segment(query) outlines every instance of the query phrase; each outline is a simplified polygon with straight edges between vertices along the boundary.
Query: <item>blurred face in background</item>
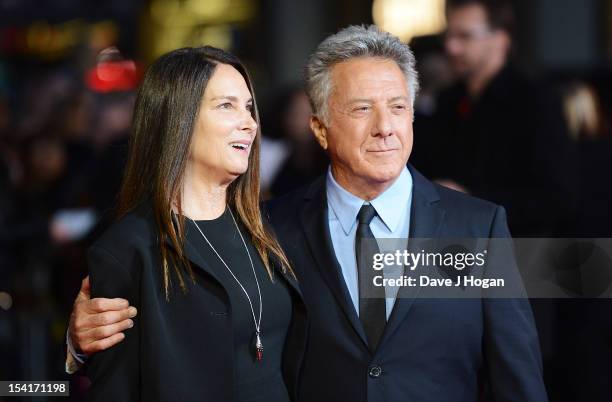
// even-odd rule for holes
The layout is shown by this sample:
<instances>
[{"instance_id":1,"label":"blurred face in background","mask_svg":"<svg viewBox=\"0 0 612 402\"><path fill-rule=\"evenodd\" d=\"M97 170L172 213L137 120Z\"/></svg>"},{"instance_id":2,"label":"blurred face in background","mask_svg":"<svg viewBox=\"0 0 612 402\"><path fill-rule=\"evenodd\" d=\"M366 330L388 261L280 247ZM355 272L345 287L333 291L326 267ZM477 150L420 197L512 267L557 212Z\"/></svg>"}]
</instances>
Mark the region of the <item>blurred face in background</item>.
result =
<instances>
[{"instance_id":1,"label":"blurred face in background","mask_svg":"<svg viewBox=\"0 0 612 402\"><path fill-rule=\"evenodd\" d=\"M406 77L397 64L392 60L368 57L350 59L336 65L331 69L332 92L328 100L328 123L321 125L313 121L312 127L320 144L327 149L332 163L332 171L336 180L347 189L355 186L364 188L391 183L397 178L406 164L412 148L412 121L413 115Z\"/></svg>"},{"instance_id":2,"label":"blurred face in background","mask_svg":"<svg viewBox=\"0 0 612 402\"><path fill-rule=\"evenodd\" d=\"M243 77L234 67L224 64L218 64L206 87L195 126L190 157L187 170L218 183L229 183L245 172L248 168L250 151L257 131L257 125L253 117L253 101L252 96Z\"/></svg>"},{"instance_id":3,"label":"blurred face in background","mask_svg":"<svg viewBox=\"0 0 612 402\"><path fill-rule=\"evenodd\" d=\"M309 122L312 112L306 92L298 91L292 97L290 102L291 102L284 117L283 123L290 140L296 143L302 143L312 141L312 137L310 133Z\"/></svg>"},{"instance_id":4,"label":"blurred face in background","mask_svg":"<svg viewBox=\"0 0 612 402\"><path fill-rule=\"evenodd\" d=\"M447 13L447 31L445 41L445 48L455 73L464 78L469 78L480 73L487 65L490 59L504 57L508 50L509 44L509 37L504 31L491 29L485 9L481 5L473 4L449 9Z\"/></svg>"}]
</instances>

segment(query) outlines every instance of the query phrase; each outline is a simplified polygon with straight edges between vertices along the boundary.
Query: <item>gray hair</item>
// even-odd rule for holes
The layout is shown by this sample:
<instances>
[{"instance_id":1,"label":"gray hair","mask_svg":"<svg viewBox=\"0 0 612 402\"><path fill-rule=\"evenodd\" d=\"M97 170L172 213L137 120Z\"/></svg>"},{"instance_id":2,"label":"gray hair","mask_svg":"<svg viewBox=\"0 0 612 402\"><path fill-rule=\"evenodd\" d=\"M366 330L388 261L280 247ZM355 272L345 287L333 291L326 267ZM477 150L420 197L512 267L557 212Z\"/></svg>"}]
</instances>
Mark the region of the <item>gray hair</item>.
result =
<instances>
[{"instance_id":1,"label":"gray hair","mask_svg":"<svg viewBox=\"0 0 612 402\"><path fill-rule=\"evenodd\" d=\"M387 32L381 31L376 25L362 26L349 26L328 37L321 43L310 57L305 68L305 79L306 89L314 114L328 125L328 117L327 102L333 88L330 71L335 64L354 58L363 57L374 57L394 60L405 75L411 100L411 106L414 106L414 101L419 87L418 74L415 68L415 57L407 44L401 42L399 38Z\"/></svg>"}]
</instances>

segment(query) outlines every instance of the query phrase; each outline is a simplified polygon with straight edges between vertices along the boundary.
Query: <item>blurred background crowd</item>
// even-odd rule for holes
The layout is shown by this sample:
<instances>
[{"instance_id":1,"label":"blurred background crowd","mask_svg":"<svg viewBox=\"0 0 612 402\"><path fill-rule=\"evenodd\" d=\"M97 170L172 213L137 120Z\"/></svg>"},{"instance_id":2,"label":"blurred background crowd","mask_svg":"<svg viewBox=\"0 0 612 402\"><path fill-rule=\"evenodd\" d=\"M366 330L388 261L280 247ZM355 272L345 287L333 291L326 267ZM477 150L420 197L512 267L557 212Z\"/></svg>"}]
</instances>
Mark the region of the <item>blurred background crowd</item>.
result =
<instances>
[{"instance_id":1,"label":"blurred background crowd","mask_svg":"<svg viewBox=\"0 0 612 402\"><path fill-rule=\"evenodd\" d=\"M422 88L415 104L414 149L409 162L428 177L442 184L505 205L514 237L612 237L612 139L612 0L526 0L482 2L465 0L130 0L0 0L0 380L67 380L63 370L63 345L69 312L85 272L84 250L110 218L127 151L134 94L147 64L162 53L180 47L207 44L231 50L246 63L254 79L262 120L262 190L266 199L302 186L325 171L328 161L309 131L310 106L301 86L301 68L308 55L325 36L349 24L375 23L410 43L416 55ZM534 308L542 345L546 380L552 401L612 400L612 309L607 300L534 301ZM86 381L72 377L71 400L80 400Z\"/></svg>"}]
</instances>

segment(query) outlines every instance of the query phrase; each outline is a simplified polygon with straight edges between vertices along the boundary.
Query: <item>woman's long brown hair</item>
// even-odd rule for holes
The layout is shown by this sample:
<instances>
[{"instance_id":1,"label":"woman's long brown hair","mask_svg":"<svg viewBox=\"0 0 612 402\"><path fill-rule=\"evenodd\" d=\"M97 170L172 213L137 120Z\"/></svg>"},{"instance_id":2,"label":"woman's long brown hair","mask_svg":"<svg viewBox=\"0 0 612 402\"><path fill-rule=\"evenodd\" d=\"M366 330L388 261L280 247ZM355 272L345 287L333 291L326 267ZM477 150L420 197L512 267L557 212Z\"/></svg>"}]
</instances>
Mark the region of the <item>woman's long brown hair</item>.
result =
<instances>
[{"instance_id":1,"label":"woman's long brown hair","mask_svg":"<svg viewBox=\"0 0 612 402\"><path fill-rule=\"evenodd\" d=\"M259 118L252 84L247 71L238 58L227 52L213 47L206 46L195 48L185 48L172 51L162 56L153 63L146 72L136 100L128 159L119 196L118 217L123 216L145 201L151 200L157 227L165 295L168 300L174 277L178 282L182 290L187 291L185 275L195 280L189 262L184 253L185 237L185 220L181 205L183 181L199 109L207 84L219 63L233 66L244 78L253 98L253 117L259 126ZM237 212L239 219L247 230L271 278L273 274L271 259L275 260L283 269L293 273L287 258L273 234L263 224L260 209L260 184L259 179L260 133L259 129L252 146L247 171L229 185L227 193L227 204ZM173 204L178 208L178 214L173 213Z\"/></svg>"}]
</instances>

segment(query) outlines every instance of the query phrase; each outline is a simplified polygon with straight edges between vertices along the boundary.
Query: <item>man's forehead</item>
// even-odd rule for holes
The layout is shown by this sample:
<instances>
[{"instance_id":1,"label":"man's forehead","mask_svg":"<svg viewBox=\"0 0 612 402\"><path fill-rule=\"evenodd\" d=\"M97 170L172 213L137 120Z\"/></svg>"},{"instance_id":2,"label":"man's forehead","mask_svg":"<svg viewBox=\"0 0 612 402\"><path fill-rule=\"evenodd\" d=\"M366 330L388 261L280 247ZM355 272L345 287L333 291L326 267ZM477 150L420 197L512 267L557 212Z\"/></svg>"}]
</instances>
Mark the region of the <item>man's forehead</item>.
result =
<instances>
[{"instance_id":1,"label":"man's forehead","mask_svg":"<svg viewBox=\"0 0 612 402\"><path fill-rule=\"evenodd\" d=\"M447 16L449 26L457 25L462 27L489 28L489 23L486 11L481 5L475 4L470 4L460 7L450 9Z\"/></svg>"},{"instance_id":2,"label":"man's forehead","mask_svg":"<svg viewBox=\"0 0 612 402\"><path fill-rule=\"evenodd\" d=\"M337 64L332 70L332 79L335 91L344 98L357 98L365 96L369 92L386 95L392 97L407 96L406 76L405 76L395 61L389 59L373 58L357 58Z\"/></svg>"},{"instance_id":3,"label":"man's forehead","mask_svg":"<svg viewBox=\"0 0 612 402\"><path fill-rule=\"evenodd\" d=\"M371 75L370 72L380 72L381 70L396 71L401 73L401 70L398 64L392 59L380 57L367 57L355 57L341 62L334 65L331 70L333 76L339 76L348 73L352 75Z\"/></svg>"}]
</instances>

